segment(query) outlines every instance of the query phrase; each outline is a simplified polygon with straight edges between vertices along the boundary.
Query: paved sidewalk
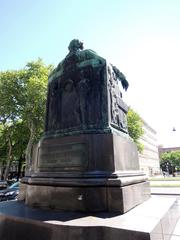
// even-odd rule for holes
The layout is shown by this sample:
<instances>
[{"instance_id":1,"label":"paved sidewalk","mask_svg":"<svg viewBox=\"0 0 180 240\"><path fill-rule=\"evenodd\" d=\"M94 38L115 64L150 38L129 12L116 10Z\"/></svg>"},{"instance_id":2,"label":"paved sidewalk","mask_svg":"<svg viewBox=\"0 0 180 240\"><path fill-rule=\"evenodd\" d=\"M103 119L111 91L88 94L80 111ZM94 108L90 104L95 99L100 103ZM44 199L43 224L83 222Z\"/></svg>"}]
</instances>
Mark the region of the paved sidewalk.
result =
<instances>
[{"instance_id":1,"label":"paved sidewalk","mask_svg":"<svg viewBox=\"0 0 180 240\"><path fill-rule=\"evenodd\" d=\"M171 237L170 240L180 240L180 187L151 187L151 194L154 195L159 195L161 197L171 197L176 198L176 201L173 207L173 209L176 217L177 214L179 216L174 229Z\"/></svg>"},{"instance_id":2,"label":"paved sidewalk","mask_svg":"<svg viewBox=\"0 0 180 240\"><path fill-rule=\"evenodd\" d=\"M173 206L172 209L173 214L169 216L171 216L172 217L174 213L176 215L174 216L179 216L177 220L176 225L174 229L171 237L170 240L180 240L180 200L177 200ZM166 239L165 237L164 239Z\"/></svg>"}]
</instances>

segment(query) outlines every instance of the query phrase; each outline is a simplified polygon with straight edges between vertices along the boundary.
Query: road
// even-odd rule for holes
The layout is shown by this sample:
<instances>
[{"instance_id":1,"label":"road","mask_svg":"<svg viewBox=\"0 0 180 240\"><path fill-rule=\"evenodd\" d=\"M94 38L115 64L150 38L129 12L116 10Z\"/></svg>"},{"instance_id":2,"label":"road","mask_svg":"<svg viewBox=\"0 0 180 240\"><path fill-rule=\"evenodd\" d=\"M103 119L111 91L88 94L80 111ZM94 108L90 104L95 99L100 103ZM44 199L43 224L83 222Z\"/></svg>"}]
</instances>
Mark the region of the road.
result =
<instances>
[{"instance_id":1,"label":"road","mask_svg":"<svg viewBox=\"0 0 180 240\"><path fill-rule=\"evenodd\" d=\"M180 187L151 187L151 194L160 195L170 195L178 197L180 200Z\"/></svg>"},{"instance_id":2,"label":"road","mask_svg":"<svg viewBox=\"0 0 180 240\"><path fill-rule=\"evenodd\" d=\"M161 181L150 181L150 182L153 186L157 186L155 185L160 186L161 186L165 185L169 187L173 186L172 187L180 186L180 181L176 180L170 181L166 180L165 182L165 180L163 181L159 180Z\"/></svg>"}]
</instances>

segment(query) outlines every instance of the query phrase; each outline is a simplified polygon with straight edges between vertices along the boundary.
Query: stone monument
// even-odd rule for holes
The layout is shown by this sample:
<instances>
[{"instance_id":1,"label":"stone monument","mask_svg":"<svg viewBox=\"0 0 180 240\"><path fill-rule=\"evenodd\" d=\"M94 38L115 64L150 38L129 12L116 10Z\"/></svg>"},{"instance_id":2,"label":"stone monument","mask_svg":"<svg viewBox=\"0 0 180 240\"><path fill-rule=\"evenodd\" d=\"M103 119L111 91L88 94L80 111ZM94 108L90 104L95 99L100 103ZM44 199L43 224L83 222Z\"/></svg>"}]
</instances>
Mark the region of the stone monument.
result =
<instances>
[{"instance_id":1,"label":"stone monument","mask_svg":"<svg viewBox=\"0 0 180 240\"><path fill-rule=\"evenodd\" d=\"M70 42L68 55L62 60L54 71L49 75L45 127L45 132L34 150L31 169L22 180L23 190L21 193L27 205L32 206L69 211L80 211L89 212L108 211L124 213L150 197L150 188L145 176L139 169L138 156L136 146L128 134L126 113L127 115L128 107L122 99L122 91L128 89L128 83L125 77L116 67L109 63L92 50L83 50L83 43L76 39Z\"/></svg>"},{"instance_id":2,"label":"stone monument","mask_svg":"<svg viewBox=\"0 0 180 240\"><path fill-rule=\"evenodd\" d=\"M145 176L139 169L137 150L135 145L128 134L126 115L129 107L122 101L122 92L128 88L128 83L124 75L114 66L91 50L83 50L83 44L77 40L72 40L69 46L69 53L65 58L49 76L46 117L44 134L34 149L33 153L32 162L27 169L26 175L22 180L18 201L5 202L0 204L0 239L7 240L55 240L59 239L64 240L74 239L79 240L107 240L111 239L116 240L170 240L172 236L177 237L176 233L172 233L180 215L179 207L172 198L150 197L150 188Z\"/></svg>"}]
</instances>

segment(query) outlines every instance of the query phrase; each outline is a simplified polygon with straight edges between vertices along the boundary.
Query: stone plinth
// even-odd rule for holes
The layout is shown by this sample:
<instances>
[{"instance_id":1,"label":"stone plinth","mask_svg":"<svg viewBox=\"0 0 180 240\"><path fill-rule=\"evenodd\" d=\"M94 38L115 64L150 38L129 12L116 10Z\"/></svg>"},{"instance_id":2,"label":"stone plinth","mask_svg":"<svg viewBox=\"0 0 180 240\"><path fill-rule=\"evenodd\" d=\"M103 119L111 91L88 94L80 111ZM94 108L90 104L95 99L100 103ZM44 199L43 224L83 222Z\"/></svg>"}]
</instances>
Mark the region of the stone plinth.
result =
<instances>
[{"instance_id":1,"label":"stone plinth","mask_svg":"<svg viewBox=\"0 0 180 240\"><path fill-rule=\"evenodd\" d=\"M110 134L83 134L70 136L60 137L55 137L43 138L39 143L35 152L33 159L33 176L37 174L42 175L44 173L55 174L60 177L71 175L74 176L79 174L79 176L91 176L95 175L108 176L112 175L112 173L120 171L121 172L139 172L139 165L138 158L137 149L134 143L127 136L121 135Z\"/></svg>"},{"instance_id":2,"label":"stone plinth","mask_svg":"<svg viewBox=\"0 0 180 240\"><path fill-rule=\"evenodd\" d=\"M94 212L105 211L118 212L122 214L126 212L137 205L148 199L150 194L149 189L149 183L143 182L126 186L114 186L109 185L102 187L98 185L98 182L96 186L88 186L89 184L88 180L91 181L91 179L86 180L84 185L79 184L79 186L72 184L72 186L63 186L52 186L54 185L58 185L58 181L54 179L37 179L32 179L32 184L26 185L25 192L20 194L20 199L24 200L27 205L35 207L45 208L68 211L73 211ZM60 179L59 184L62 184ZM65 183L66 179L63 178L64 181ZM109 180L104 179L105 182ZM45 186L39 185L41 183ZM78 181L75 178L74 181Z\"/></svg>"},{"instance_id":3,"label":"stone plinth","mask_svg":"<svg viewBox=\"0 0 180 240\"><path fill-rule=\"evenodd\" d=\"M64 240L75 239L92 240L90 239L99 240L110 240L108 239L117 240L121 239L126 240L169 240L173 237L177 237L174 239L179 239L180 235L173 235L173 230L180 216L180 210L179 206L174 199L158 197L152 197L152 198L123 215L102 212L98 214L91 214L75 212L63 212L35 209L27 206L22 202L17 202L15 201L0 203L0 221L1 225L0 232L0 239L7 240L25 239L28 240L55 240L59 239ZM177 228L174 233L178 234Z\"/></svg>"},{"instance_id":4,"label":"stone plinth","mask_svg":"<svg viewBox=\"0 0 180 240\"><path fill-rule=\"evenodd\" d=\"M66 211L86 211L90 212L101 211L117 211L123 214L132 208L146 200L150 197L150 191L149 184L144 174L138 171L139 166L136 147L130 139L120 135L108 134L81 134L83 135L49 138L45 138L41 140L35 151L34 158L33 173L22 180L24 190L21 190L21 200L25 200L26 204L36 207L65 210Z\"/></svg>"}]
</instances>

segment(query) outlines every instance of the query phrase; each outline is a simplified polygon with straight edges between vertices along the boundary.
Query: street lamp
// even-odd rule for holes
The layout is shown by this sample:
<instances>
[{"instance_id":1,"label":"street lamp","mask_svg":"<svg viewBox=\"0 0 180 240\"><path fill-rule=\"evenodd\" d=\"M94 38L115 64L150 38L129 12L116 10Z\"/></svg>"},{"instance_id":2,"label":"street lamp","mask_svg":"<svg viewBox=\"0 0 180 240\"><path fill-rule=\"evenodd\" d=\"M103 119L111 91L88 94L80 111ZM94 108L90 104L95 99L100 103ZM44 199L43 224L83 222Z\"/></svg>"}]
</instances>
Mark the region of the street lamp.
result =
<instances>
[{"instance_id":1,"label":"street lamp","mask_svg":"<svg viewBox=\"0 0 180 240\"><path fill-rule=\"evenodd\" d=\"M173 127L172 131L176 131L175 127Z\"/></svg>"}]
</instances>

